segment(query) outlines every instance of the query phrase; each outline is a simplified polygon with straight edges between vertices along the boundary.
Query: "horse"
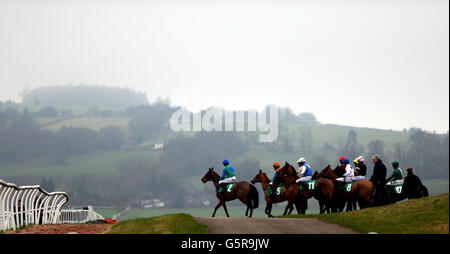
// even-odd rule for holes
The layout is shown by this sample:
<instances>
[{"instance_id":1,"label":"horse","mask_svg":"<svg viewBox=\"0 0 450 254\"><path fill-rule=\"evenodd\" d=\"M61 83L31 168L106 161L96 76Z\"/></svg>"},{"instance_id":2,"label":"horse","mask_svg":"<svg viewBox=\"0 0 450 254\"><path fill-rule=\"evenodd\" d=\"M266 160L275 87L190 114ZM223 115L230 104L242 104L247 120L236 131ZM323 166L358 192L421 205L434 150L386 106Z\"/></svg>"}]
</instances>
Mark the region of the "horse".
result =
<instances>
[{"instance_id":1,"label":"horse","mask_svg":"<svg viewBox=\"0 0 450 254\"><path fill-rule=\"evenodd\" d=\"M350 192L344 192L343 194L339 191L335 191L336 195L334 197L335 201L338 205L339 211L342 211L345 204L348 200L347 211L351 209L351 201L357 201L361 209L367 208L370 203L371 199L371 195L373 191L374 187L372 182L364 179L359 181L353 182L352 187ZM335 172L339 170L337 167L333 172L329 164L326 168L321 171L318 175L319 178L325 178L329 179L334 183L339 176Z\"/></svg>"},{"instance_id":2,"label":"horse","mask_svg":"<svg viewBox=\"0 0 450 254\"><path fill-rule=\"evenodd\" d=\"M299 191L298 200L296 201L301 207L301 213L304 214L307 208L307 200L313 196L319 201L320 209L321 214L328 210L329 213L329 208L334 206L333 203L333 196L334 186L333 182L328 179L317 179L314 186L314 190L305 190ZM296 172L293 166L286 162L284 166L279 171L282 177L285 186L291 186L289 185L299 186L296 182L297 176ZM293 208L292 202L290 208L291 212Z\"/></svg>"},{"instance_id":3,"label":"horse","mask_svg":"<svg viewBox=\"0 0 450 254\"><path fill-rule=\"evenodd\" d=\"M260 182L263 190L266 202L266 206L265 211L269 218L274 217L271 213L273 203L278 203L283 202L289 200L295 200L297 197L294 195L298 195L298 191L295 191L295 187L290 189L290 191L283 185L280 191L281 192L276 194L278 195L268 197L267 194L268 189L270 180L269 179L265 173L260 170L259 170L258 174L252 179L251 183L254 184L258 182ZM300 214L300 210L296 203L297 212ZM285 213L286 212L288 208L288 204L285 209ZM273 183L275 187L278 184L274 183Z\"/></svg>"},{"instance_id":4,"label":"horse","mask_svg":"<svg viewBox=\"0 0 450 254\"><path fill-rule=\"evenodd\" d=\"M252 218L253 209L258 208L259 204L259 195L257 190L255 186L249 183L244 181L236 182L231 189L231 192L224 192L226 193L218 192L217 191L219 188L219 184L220 176L216 173L213 167L208 169L207 173L201 178L201 182L205 183L211 180L216 188L216 195L219 200L219 202L216 206L212 215L212 217L215 217L216 212L222 205L228 218L229 216L225 202L238 199L247 206L245 216ZM249 210L250 212L249 217L248 214Z\"/></svg>"}]
</instances>

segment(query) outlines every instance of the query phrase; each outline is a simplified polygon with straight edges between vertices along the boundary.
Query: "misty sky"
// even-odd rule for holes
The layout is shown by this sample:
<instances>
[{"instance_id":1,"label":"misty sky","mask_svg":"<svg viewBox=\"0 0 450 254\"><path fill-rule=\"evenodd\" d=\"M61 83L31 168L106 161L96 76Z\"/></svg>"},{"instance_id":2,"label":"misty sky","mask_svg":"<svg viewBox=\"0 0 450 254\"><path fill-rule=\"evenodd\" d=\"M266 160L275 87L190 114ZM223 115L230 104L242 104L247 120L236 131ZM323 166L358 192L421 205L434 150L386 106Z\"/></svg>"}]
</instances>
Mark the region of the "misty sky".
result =
<instances>
[{"instance_id":1,"label":"misty sky","mask_svg":"<svg viewBox=\"0 0 450 254\"><path fill-rule=\"evenodd\" d=\"M88 84L127 87L146 93L151 103L159 96L171 98L172 104L185 106L194 111L211 106L220 106L230 109L262 109L267 103L292 108L295 113L310 112L315 114L320 122L357 126L399 130L413 126L432 131L444 132L449 130L449 8L447 0L417 1L228 1L64 1L14 1L0 0L0 100L10 99L20 101L18 94L26 85L30 88L49 85Z\"/></svg>"}]
</instances>

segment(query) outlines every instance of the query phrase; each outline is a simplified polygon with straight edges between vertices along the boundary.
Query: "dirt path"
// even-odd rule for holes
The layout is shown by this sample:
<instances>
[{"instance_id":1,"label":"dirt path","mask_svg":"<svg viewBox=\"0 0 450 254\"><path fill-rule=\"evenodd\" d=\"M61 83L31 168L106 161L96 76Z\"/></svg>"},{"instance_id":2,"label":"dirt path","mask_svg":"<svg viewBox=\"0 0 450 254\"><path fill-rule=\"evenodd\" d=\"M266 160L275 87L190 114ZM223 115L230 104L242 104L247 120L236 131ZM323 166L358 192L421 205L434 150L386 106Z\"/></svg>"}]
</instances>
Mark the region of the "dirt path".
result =
<instances>
[{"instance_id":1,"label":"dirt path","mask_svg":"<svg viewBox=\"0 0 450 254\"><path fill-rule=\"evenodd\" d=\"M109 230L112 224L82 224L78 225L70 224L57 224L55 225L36 225L20 230L8 232L6 233L11 234L70 234L102 234Z\"/></svg>"},{"instance_id":2,"label":"dirt path","mask_svg":"<svg viewBox=\"0 0 450 254\"><path fill-rule=\"evenodd\" d=\"M333 224L329 224L316 219L312 219L306 218L302 219L280 218L214 218L194 217L197 221L206 225L210 234L357 234L353 231Z\"/></svg>"}]
</instances>

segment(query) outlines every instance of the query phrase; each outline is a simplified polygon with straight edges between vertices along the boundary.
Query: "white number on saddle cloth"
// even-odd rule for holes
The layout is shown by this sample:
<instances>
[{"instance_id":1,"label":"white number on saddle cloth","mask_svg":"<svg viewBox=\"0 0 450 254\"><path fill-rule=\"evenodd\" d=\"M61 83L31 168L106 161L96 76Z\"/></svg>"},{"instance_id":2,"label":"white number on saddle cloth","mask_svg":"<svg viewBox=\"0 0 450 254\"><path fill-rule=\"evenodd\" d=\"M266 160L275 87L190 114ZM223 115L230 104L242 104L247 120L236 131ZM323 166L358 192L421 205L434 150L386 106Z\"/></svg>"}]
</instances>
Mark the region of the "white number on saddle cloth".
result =
<instances>
[{"instance_id":1,"label":"white number on saddle cloth","mask_svg":"<svg viewBox=\"0 0 450 254\"><path fill-rule=\"evenodd\" d=\"M233 184L229 184L227 187L227 192L231 192L232 186L233 188Z\"/></svg>"},{"instance_id":2,"label":"white number on saddle cloth","mask_svg":"<svg viewBox=\"0 0 450 254\"><path fill-rule=\"evenodd\" d=\"M277 187L276 192L277 195L280 195L281 193L282 187Z\"/></svg>"},{"instance_id":3,"label":"white number on saddle cloth","mask_svg":"<svg viewBox=\"0 0 450 254\"><path fill-rule=\"evenodd\" d=\"M396 186L395 189L396 193L400 194L402 191L402 185L398 186Z\"/></svg>"},{"instance_id":4,"label":"white number on saddle cloth","mask_svg":"<svg viewBox=\"0 0 450 254\"><path fill-rule=\"evenodd\" d=\"M315 186L315 181L312 181L308 183L308 188L311 190L313 190Z\"/></svg>"},{"instance_id":5,"label":"white number on saddle cloth","mask_svg":"<svg viewBox=\"0 0 450 254\"><path fill-rule=\"evenodd\" d=\"M349 192L351 191L352 185L351 183L350 183L346 185L346 191Z\"/></svg>"}]
</instances>

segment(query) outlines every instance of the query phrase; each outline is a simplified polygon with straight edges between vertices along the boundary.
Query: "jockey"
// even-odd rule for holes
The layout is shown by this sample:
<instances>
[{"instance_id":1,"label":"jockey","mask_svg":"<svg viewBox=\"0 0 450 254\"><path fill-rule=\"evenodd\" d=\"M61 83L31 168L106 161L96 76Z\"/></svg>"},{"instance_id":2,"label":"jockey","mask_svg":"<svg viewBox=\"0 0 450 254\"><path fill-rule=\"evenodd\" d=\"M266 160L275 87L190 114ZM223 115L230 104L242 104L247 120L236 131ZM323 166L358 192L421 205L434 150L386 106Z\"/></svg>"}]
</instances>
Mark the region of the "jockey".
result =
<instances>
[{"instance_id":1,"label":"jockey","mask_svg":"<svg viewBox=\"0 0 450 254\"><path fill-rule=\"evenodd\" d=\"M223 186L227 185L227 184L236 182L236 175L234 169L230 164L229 166L229 162L226 158L223 162L224 167L222 176L221 177L221 181L220 179L219 184L221 184Z\"/></svg>"},{"instance_id":2,"label":"jockey","mask_svg":"<svg viewBox=\"0 0 450 254\"><path fill-rule=\"evenodd\" d=\"M275 181L277 177L277 173L279 172L280 165L276 160L273 164L274 171L275 171L274 175L269 184L271 186L272 186L274 181Z\"/></svg>"},{"instance_id":3,"label":"jockey","mask_svg":"<svg viewBox=\"0 0 450 254\"><path fill-rule=\"evenodd\" d=\"M359 156L354 160L353 161L355 165L355 177L353 177L352 181L357 181L365 179L365 177L367 169L366 165L364 164L365 160L363 156Z\"/></svg>"},{"instance_id":4,"label":"jockey","mask_svg":"<svg viewBox=\"0 0 450 254\"><path fill-rule=\"evenodd\" d=\"M351 182L353 177L354 177L354 170L350 163L350 160L347 158L345 158L342 162L345 166L345 172L343 176L343 177L338 178L335 180L342 182L342 181L347 182Z\"/></svg>"},{"instance_id":5,"label":"jockey","mask_svg":"<svg viewBox=\"0 0 450 254\"><path fill-rule=\"evenodd\" d=\"M276 161L273 163L273 167L275 171L273 178L270 180L268 192L268 197L273 196L275 196L275 188L277 188L273 186L273 184L277 178L277 173L278 173L280 168L280 164Z\"/></svg>"},{"instance_id":6,"label":"jockey","mask_svg":"<svg viewBox=\"0 0 450 254\"><path fill-rule=\"evenodd\" d=\"M394 170L392 174L389 178L386 179L386 185L390 185L390 186L394 185L398 185L403 183L403 176L402 171L399 167L399 163L397 161L393 161L395 162L392 162L392 167L393 165Z\"/></svg>"},{"instance_id":7,"label":"jockey","mask_svg":"<svg viewBox=\"0 0 450 254\"><path fill-rule=\"evenodd\" d=\"M345 159L347 158L343 156L339 158L339 162L341 163L341 168L345 170L346 167L344 163L343 162L344 158Z\"/></svg>"},{"instance_id":8,"label":"jockey","mask_svg":"<svg viewBox=\"0 0 450 254\"><path fill-rule=\"evenodd\" d=\"M297 162L299 166L297 173L299 179L296 180L296 183L303 182L311 180L311 176L312 176L310 165L306 164L306 160L302 157Z\"/></svg>"}]
</instances>

